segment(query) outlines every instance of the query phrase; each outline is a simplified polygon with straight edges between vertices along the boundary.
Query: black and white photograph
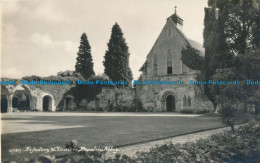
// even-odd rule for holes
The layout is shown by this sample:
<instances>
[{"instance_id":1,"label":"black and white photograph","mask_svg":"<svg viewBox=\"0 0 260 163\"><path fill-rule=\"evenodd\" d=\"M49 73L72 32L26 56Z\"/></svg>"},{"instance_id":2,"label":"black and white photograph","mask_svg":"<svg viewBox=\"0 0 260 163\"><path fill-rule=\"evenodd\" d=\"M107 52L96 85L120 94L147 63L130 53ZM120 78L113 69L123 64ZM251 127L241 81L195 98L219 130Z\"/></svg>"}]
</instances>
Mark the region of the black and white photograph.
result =
<instances>
[{"instance_id":1,"label":"black and white photograph","mask_svg":"<svg viewBox=\"0 0 260 163\"><path fill-rule=\"evenodd\" d=\"M260 0L1 0L0 5L0 30L1 112L1 163L183 163L237 163L251 163L260 162Z\"/></svg>"}]
</instances>

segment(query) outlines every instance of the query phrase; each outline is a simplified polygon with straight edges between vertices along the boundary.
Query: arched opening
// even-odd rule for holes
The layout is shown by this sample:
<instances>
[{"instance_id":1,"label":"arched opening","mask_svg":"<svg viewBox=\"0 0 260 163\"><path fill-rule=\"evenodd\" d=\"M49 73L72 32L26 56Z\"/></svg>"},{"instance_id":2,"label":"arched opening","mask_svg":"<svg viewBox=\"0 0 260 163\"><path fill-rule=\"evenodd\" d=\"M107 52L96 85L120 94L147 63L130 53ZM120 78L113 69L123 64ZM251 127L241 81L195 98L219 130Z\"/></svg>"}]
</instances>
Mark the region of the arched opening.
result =
<instances>
[{"instance_id":1,"label":"arched opening","mask_svg":"<svg viewBox=\"0 0 260 163\"><path fill-rule=\"evenodd\" d=\"M12 99L12 105L13 111L20 110L18 111L23 111L30 110L30 106L31 94L28 88L21 86L17 86L13 94Z\"/></svg>"},{"instance_id":2,"label":"arched opening","mask_svg":"<svg viewBox=\"0 0 260 163\"><path fill-rule=\"evenodd\" d=\"M166 99L166 111L169 112L173 112L175 109L175 99L173 95L168 95Z\"/></svg>"},{"instance_id":3,"label":"arched opening","mask_svg":"<svg viewBox=\"0 0 260 163\"><path fill-rule=\"evenodd\" d=\"M3 96L1 96L1 113L7 113L7 109L8 103L7 102L7 98Z\"/></svg>"},{"instance_id":4,"label":"arched opening","mask_svg":"<svg viewBox=\"0 0 260 163\"><path fill-rule=\"evenodd\" d=\"M175 97L177 97L175 93L171 91L167 91L163 93L160 98L161 102L161 110L163 111L172 112L176 110L176 106L178 106L177 103L178 99Z\"/></svg>"},{"instance_id":5,"label":"arched opening","mask_svg":"<svg viewBox=\"0 0 260 163\"><path fill-rule=\"evenodd\" d=\"M43 97L43 111L52 111L52 97L47 95Z\"/></svg>"},{"instance_id":6,"label":"arched opening","mask_svg":"<svg viewBox=\"0 0 260 163\"><path fill-rule=\"evenodd\" d=\"M73 98L71 97L66 97L65 100L65 105L66 105L65 109L68 110L74 110L76 106L76 105Z\"/></svg>"},{"instance_id":7,"label":"arched opening","mask_svg":"<svg viewBox=\"0 0 260 163\"><path fill-rule=\"evenodd\" d=\"M96 111L102 111L102 109L100 107L100 100L101 99L97 98L95 100L95 105Z\"/></svg>"}]
</instances>

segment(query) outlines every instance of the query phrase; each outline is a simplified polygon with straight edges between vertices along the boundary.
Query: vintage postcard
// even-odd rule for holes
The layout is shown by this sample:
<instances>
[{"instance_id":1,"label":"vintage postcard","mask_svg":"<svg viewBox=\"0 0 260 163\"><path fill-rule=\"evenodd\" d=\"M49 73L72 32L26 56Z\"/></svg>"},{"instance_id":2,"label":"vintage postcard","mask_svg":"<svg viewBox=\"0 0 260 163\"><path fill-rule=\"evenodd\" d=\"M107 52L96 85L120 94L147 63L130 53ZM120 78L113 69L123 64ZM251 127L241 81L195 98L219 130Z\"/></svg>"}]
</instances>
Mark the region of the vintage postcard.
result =
<instances>
[{"instance_id":1,"label":"vintage postcard","mask_svg":"<svg viewBox=\"0 0 260 163\"><path fill-rule=\"evenodd\" d=\"M260 0L255 0L2 0L1 5L1 81L1 162L8 163L75 163L147 163L204 162L260 162L260 156L260 13Z\"/></svg>"}]
</instances>

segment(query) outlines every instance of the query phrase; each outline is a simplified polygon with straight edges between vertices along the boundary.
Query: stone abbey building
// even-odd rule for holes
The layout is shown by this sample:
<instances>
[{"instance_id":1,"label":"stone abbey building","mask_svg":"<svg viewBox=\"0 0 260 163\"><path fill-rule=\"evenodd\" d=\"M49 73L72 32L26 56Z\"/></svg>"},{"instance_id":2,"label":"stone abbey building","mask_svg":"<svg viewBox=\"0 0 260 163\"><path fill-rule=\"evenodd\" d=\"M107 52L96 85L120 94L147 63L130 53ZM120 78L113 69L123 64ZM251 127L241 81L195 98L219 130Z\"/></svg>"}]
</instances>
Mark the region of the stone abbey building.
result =
<instances>
[{"instance_id":1,"label":"stone abbey building","mask_svg":"<svg viewBox=\"0 0 260 163\"><path fill-rule=\"evenodd\" d=\"M183 81L187 84L181 85L136 85L136 92L131 88L124 89L112 88L102 88L102 91L98 93L96 98L91 100L83 98L84 99L79 99L78 92L74 91L77 87L75 83L71 85L61 85L57 86L47 85L22 85L21 80L17 79L15 85L1 85L1 112L5 112L24 111L28 110L35 111L71 111L75 110L96 111L110 111L108 110L116 111L112 108L132 108L136 97L141 100L144 109L148 111L157 112L180 112L184 110L195 112L197 111L212 110L212 105L203 93L203 87L195 86L189 84L190 80L194 80L197 72L188 68L182 63L181 56L181 50L189 44L203 53L204 50L200 44L188 39L182 32L183 20L179 17L176 12L169 17L161 33L147 56L146 61L141 68L142 73L138 80L141 81L150 81L154 80L159 81ZM73 74L63 77L58 75L42 78L45 80L85 80L75 76ZM38 80L38 77L32 77L33 80Z\"/></svg>"},{"instance_id":2,"label":"stone abbey building","mask_svg":"<svg viewBox=\"0 0 260 163\"><path fill-rule=\"evenodd\" d=\"M190 85L190 80L194 80L195 74L196 76L196 71L189 69L186 65L182 63L181 56L181 51L189 44L194 48L200 50L203 56L204 51L203 47L198 43L187 38L182 31L183 21L177 14L175 9L175 13L168 18L164 27L156 41L154 45L151 49L146 58L146 61L140 69L142 73L138 80L141 81L150 81L154 80L159 81L183 81L187 84L181 85L137 85L137 95L143 103L144 108L150 111L157 111L178 112L185 109L194 111L199 110L212 110L212 105L205 96L203 92L203 88L198 86Z\"/></svg>"}]
</instances>

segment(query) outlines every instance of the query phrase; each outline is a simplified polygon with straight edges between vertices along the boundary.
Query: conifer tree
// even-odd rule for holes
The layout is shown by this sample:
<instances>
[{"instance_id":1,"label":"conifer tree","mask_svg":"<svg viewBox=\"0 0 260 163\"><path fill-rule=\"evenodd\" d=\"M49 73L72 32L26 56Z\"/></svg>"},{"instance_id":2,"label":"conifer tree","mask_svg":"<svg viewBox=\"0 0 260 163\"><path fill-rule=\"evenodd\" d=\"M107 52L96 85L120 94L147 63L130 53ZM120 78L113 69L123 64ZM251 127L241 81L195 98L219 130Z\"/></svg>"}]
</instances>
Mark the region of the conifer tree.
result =
<instances>
[{"instance_id":1,"label":"conifer tree","mask_svg":"<svg viewBox=\"0 0 260 163\"><path fill-rule=\"evenodd\" d=\"M81 37L80 43L79 50L77 54L78 55L76 64L75 66L76 72L80 73L85 79L87 79L91 76L96 74L95 73L93 69L93 62L91 52L91 48L88 41L86 33L83 33Z\"/></svg>"},{"instance_id":2,"label":"conifer tree","mask_svg":"<svg viewBox=\"0 0 260 163\"><path fill-rule=\"evenodd\" d=\"M105 59L103 63L105 69L104 71L106 75L108 75L109 78L114 81L123 80L127 81L130 83L133 79L131 70L129 66L129 59L130 53L129 55L128 47L123 36L123 33L119 25L117 23L112 27L112 31L110 39L108 45L108 49L105 54L104 59Z\"/></svg>"}]
</instances>

